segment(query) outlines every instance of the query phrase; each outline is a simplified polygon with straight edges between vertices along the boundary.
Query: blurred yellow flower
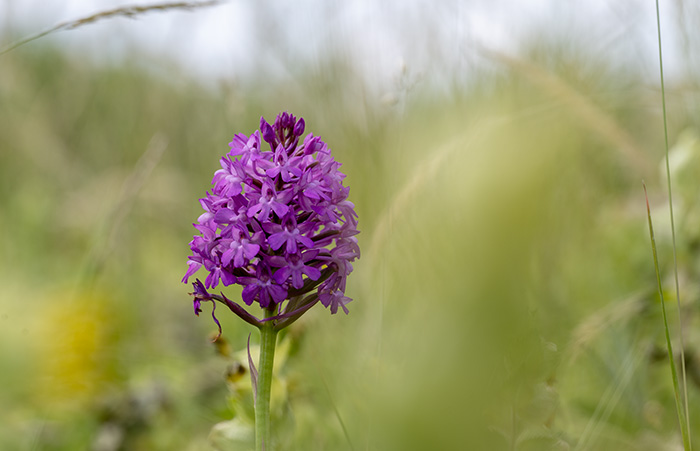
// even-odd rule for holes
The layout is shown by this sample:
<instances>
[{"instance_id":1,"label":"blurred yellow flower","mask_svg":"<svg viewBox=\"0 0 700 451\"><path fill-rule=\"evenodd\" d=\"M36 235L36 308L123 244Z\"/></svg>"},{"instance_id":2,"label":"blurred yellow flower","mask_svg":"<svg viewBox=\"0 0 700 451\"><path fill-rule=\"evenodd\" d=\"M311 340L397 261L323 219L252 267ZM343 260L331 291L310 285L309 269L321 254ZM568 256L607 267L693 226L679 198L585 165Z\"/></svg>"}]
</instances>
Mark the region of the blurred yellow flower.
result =
<instances>
[{"instance_id":1,"label":"blurred yellow flower","mask_svg":"<svg viewBox=\"0 0 700 451\"><path fill-rule=\"evenodd\" d=\"M105 386L108 381L114 377L113 353L111 349L114 343L113 325L107 295L96 291L89 293L82 293L73 298L60 298L47 303L39 320L37 365L38 373L37 393L41 402L56 407L82 407L89 403Z\"/></svg>"}]
</instances>

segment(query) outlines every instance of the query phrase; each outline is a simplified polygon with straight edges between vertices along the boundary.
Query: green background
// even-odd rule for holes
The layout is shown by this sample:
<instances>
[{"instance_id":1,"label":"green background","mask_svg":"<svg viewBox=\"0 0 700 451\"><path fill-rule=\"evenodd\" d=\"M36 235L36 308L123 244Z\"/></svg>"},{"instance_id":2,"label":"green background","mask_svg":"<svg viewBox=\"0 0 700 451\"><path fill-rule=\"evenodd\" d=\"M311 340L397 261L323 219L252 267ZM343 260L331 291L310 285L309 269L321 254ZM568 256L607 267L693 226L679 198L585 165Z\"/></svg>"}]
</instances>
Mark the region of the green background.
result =
<instances>
[{"instance_id":1,"label":"green background","mask_svg":"<svg viewBox=\"0 0 700 451\"><path fill-rule=\"evenodd\" d=\"M283 110L305 117L308 131L323 137L340 163L358 213L362 256L348 282L349 316L314 308L281 337L273 394L273 429L279 449L402 450L679 449L680 441L647 226L642 178L648 185L675 348L679 353L677 309L672 278L673 263L663 162L663 128L658 80L641 69L622 66L581 37L565 42L542 36L525 41L517 54L480 52L482 63L469 68L468 84L457 74L439 89L408 72L396 81L390 101L375 98L349 59L328 55L297 65L287 79L262 76L254 81L207 84L175 69L165 77L143 68L146 55L136 53L121 64L97 64L42 39L0 56L0 449L194 450L250 448L252 403L245 345L250 333L254 357L258 332L232 315L218 309L226 343L217 346L208 342L215 327L207 310L196 318L182 277L202 197L233 133L251 134L262 115L270 121ZM698 318L700 259L700 139L697 80L690 58L685 72L668 85L668 112L691 423L695 440L700 441ZM230 286L225 294L235 300L241 291ZM170 64L156 58L148 64Z\"/></svg>"}]
</instances>

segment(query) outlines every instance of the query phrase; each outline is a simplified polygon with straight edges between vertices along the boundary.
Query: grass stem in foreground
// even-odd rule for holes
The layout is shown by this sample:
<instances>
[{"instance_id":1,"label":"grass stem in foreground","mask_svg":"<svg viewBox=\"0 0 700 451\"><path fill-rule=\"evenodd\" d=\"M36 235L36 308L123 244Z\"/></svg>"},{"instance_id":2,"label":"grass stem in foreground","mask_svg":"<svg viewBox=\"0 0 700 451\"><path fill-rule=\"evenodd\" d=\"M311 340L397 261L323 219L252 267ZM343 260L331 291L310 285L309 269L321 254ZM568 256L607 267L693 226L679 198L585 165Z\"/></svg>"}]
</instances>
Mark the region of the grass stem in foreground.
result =
<instances>
[{"instance_id":1,"label":"grass stem in foreground","mask_svg":"<svg viewBox=\"0 0 700 451\"><path fill-rule=\"evenodd\" d=\"M659 1L656 0L657 35L658 40L660 79L662 98L662 108L664 129L665 147L665 160L670 218L672 236L675 288L679 320L679 329L681 362L682 384L684 403L684 410L686 421L685 427L686 431L684 438L684 446L687 438L687 445L686 450L692 450L690 429L686 369L682 319L677 259L677 253L675 227L673 209L672 192L669 157L668 133L663 65Z\"/></svg>"},{"instance_id":2,"label":"grass stem in foreground","mask_svg":"<svg viewBox=\"0 0 700 451\"><path fill-rule=\"evenodd\" d=\"M682 410L680 396L677 372L673 352L670 336L666 311L661 281L656 247L651 216L646 186L643 181L647 210L648 222L655 269L659 295L661 305L665 331L666 342L673 382L677 412L685 451L691 451L690 442L688 430L685 425L685 417Z\"/></svg>"}]
</instances>

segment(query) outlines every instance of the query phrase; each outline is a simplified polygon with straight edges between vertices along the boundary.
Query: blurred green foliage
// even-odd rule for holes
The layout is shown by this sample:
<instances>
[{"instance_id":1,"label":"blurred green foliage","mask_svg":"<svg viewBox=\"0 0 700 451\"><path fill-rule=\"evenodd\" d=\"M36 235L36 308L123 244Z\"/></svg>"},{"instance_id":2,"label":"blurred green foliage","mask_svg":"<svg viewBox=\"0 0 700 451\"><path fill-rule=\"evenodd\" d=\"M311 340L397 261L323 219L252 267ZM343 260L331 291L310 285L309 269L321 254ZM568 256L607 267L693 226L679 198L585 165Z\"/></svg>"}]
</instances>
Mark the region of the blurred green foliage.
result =
<instances>
[{"instance_id":1,"label":"blurred green foliage","mask_svg":"<svg viewBox=\"0 0 700 451\"><path fill-rule=\"evenodd\" d=\"M182 278L199 202L233 133L254 131L262 114L269 119L283 109L305 117L308 130L322 136L343 166L360 219L362 256L350 281L351 315L331 317L325 309L314 309L282 337L273 396L275 434L279 449L352 449L409 450L673 449L680 441L668 368L663 355L662 326L646 225L641 178L650 184L664 275L668 277L672 262L662 184L657 170L662 154L658 95L635 74L580 51L552 49L538 43L520 59L487 52L481 56L495 67L474 70L470 84L458 84L441 93L420 86L397 86L398 105L376 101L351 66L339 58L296 70L290 81L233 83L205 86L172 69L167 77L151 74L138 59L118 67L99 67L55 49L34 45L0 56L0 262L4 288L0 297L0 449L99 450L245 449L250 444L251 402L245 345L251 327L220 311L226 344L212 345L207 334L215 328L207 313L195 318ZM700 155L696 106L671 102L670 113L678 189L679 258L689 374L691 418L699 418L700 365L697 333L700 263L697 195ZM671 319L677 331L675 298L669 292Z\"/></svg>"}]
</instances>

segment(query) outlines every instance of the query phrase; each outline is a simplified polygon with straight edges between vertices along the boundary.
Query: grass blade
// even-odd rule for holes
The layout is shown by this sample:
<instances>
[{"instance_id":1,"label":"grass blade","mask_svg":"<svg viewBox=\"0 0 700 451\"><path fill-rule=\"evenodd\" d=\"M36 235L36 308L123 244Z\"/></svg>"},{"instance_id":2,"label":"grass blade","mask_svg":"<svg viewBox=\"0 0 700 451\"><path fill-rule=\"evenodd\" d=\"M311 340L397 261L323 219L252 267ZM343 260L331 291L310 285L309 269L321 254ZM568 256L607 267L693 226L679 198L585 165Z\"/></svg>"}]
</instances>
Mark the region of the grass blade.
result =
<instances>
[{"instance_id":1,"label":"grass blade","mask_svg":"<svg viewBox=\"0 0 700 451\"><path fill-rule=\"evenodd\" d=\"M647 210L649 230L654 263L657 281L659 297L661 302L667 348L672 376L678 417L682 435L685 451L691 451L689 433L685 426L685 418L682 410L680 396L678 378L670 336L664 299L659 269L657 253L651 216L646 186L643 181Z\"/></svg>"},{"instance_id":2,"label":"grass blade","mask_svg":"<svg viewBox=\"0 0 700 451\"><path fill-rule=\"evenodd\" d=\"M133 18L144 13L154 11L162 11L174 9L191 9L200 7L213 6L221 3L225 0L210 0L198 2L182 1L164 3L149 5L142 5L124 6L113 9L100 12L85 17L70 21L63 22L41 32L28 36L5 47L0 52L1 55L40 38L58 31L74 29L79 27L105 19L119 16Z\"/></svg>"},{"instance_id":3,"label":"grass blade","mask_svg":"<svg viewBox=\"0 0 700 451\"><path fill-rule=\"evenodd\" d=\"M656 7L657 29L660 75L662 99L662 108L664 129L665 149L665 161L667 180L669 209L671 226L676 298L679 318L679 329L682 379L682 385L684 402L685 422L685 427L681 423L681 427L684 431L684 444L686 450L691 450L690 426L687 388L686 371L683 331L682 315L681 311L677 256L675 228L673 209L671 178L670 171L669 152L667 118L663 66L662 47L659 2L660 1L656 0Z\"/></svg>"}]
</instances>

